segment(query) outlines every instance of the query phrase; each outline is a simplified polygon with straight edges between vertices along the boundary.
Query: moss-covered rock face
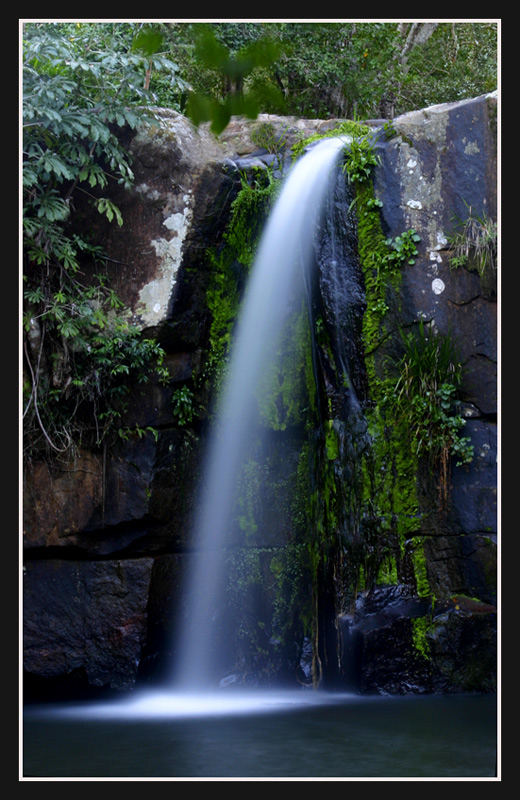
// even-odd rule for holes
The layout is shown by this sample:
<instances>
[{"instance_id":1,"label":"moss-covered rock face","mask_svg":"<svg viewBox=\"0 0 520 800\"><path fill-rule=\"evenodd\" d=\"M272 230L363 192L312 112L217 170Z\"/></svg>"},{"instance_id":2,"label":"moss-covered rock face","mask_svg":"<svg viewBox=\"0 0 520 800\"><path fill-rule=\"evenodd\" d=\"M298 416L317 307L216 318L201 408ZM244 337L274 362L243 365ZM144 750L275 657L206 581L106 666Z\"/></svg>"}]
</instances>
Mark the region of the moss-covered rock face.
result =
<instances>
[{"instance_id":1,"label":"moss-covered rock face","mask_svg":"<svg viewBox=\"0 0 520 800\"><path fill-rule=\"evenodd\" d=\"M399 664L387 672L383 652L397 648L403 654L413 650L417 657L402 664L403 685L412 691L453 688L489 691L495 687L496 565L492 551L496 540L496 356L495 304L488 274L477 282L475 275L451 263L450 241L459 216L472 207L493 219L495 212L493 112L496 99L491 96L453 105L435 107L394 120L391 139L376 131L375 146L381 161L374 171L374 190L367 182L358 187L359 251L365 275L367 302L363 333L371 402L366 411L373 444L366 461L366 496L372 517L370 530L379 550L380 567L372 566L370 587L394 585L410 596L428 598L432 605L421 615L412 615L410 626L398 630L397 623L385 621L365 633L363 604L355 610L353 628L359 632L361 671L366 689L392 691L399 690ZM448 342L456 355L443 381L431 382L425 370L409 358L426 359L427 349L406 354L400 332L417 330L425 324L430 342ZM384 239L396 242L401 230L413 230L417 236L417 253L384 277ZM490 606L478 618L468 611L462 623L454 616L449 597L463 585L476 587L472 594ZM412 404L403 411L402 400L413 383L412 374L423 376L409 396ZM460 647L458 658L448 660L444 648ZM477 391L474 369L478 361L482 380ZM438 454L434 457L434 438L439 440ZM428 395L421 394L420 385L429 386ZM388 558L397 569L387 569Z\"/></svg>"},{"instance_id":2,"label":"moss-covered rock face","mask_svg":"<svg viewBox=\"0 0 520 800\"><path fill-rule=\"evenodd\" d=\"M225 606L218 612L232 622L235 647L221 671L231 681L261 685L280 681L357 687L365 691L490 691L494 688L496 604L496 349L494 273L460 263L459 237L469 206L481 220L495 215L493 96L414 112L378 129L352 123L283 119L235 120L218 142L174 114L165 114L166 126L155 139L142 132L132 144L137 181L133 192L116 199L127 225L108 240L114 286L138 321L165 348L171 383L136 391L128 421L141 433L103 454L78 453L75 462L51 470L37 463L26 475L26 577L27 671L34 676L80 674L87 685L128 686L140 677L152 677L175 656L175 611L182 607L179 591L202 457L216 393L224 376L234 322L261 225L277 186L265 164L287 165L308 139L338 131L364 143L356 148L357 169L340 170L328 217L321 227L306 307L289 309L284 352L276 355L257 395L266 435L263 445L253 441L234 515ZM471 439L473 459L459 467L455 451L439 463L419 442L422 397L411 391L416 423L413 434L400 390L409 369L402 334L416 329L421 320L432 336L451 338L464 371L455 396L444 388L429 408L446 426ZM41 610L54 574L65 574L55 608L69 660L59 660L52 617L41 627ZM77 641L80 617L87 613L100 648L81 650ZM270 124L269 147L261 146L255 125ZM95 578L100 600L86 608L87 589ZM139 590L133 597L126 584L134 577ZM122 630L130 633L124 647L116 645ZM105 614L115 595L116 613ZM51 673L45 658L53 652Z\"/></svg>"},{"instance_id":3,"label":"moss-covered rock face","mask_svg":"<svg viewBox=\"0 0 520 800\"><path fill-rule=\"evenodd\" d=\"M474 421L467 419L475 385L467 368L474 357L470 342L457 332L458 315L465 313L466 300L455 307L450 298L467 296L468 273L449 268L449 282L439 277L447 243L449 210L459 207L445 154L454 150L460 155L457 170L463 185L469 188L468 173L475 179L470 202L494 214L494 195L487 164L475 163L476 146L461 148L449 138L460 125L494 154L490 125L492 98L427 110L370 133L360 128L357 134L362 145L350 148L345 167L354 191L357 249L346 261L351 276L358 262L363 274L362 329L349 325L339 332L333 316L339 284L331 294L326 287L334 272L329 255L322 282L316 338L324 390L321 408L324 447L316 459L317 491L312 514L316 644L322 679L346 679L349 659L329 618L344 619L343 636L355 653L361 685L367 690L396 691L429 691L446 683L489 691L495 686L494 650L486 658L496 622L494 613L493 537L496 532L495 502L496 468L488 458L496 451L495 428L486 381L477 404L471 405ZM450 621L449 629L464 651L451 670L437 642L440 617L454 610L446 605L458 586L479 587L472 595L490 604L484 617L464 619L464 635L455 634L456 622ZM483 349L491 353L489 384L496 382L494 308L488 273L469 302L475 304L474 324L482 312L481 334L489 334ZM338 369L342 347L345 352L355 341L354 351L364 353L363 367L352 372L363 415L353 413L345 367ZM370 598L378 591L379 623L362 598ZM327 663L327 650L341 654L339 671ZM406 600L396 613L393 588ZM479 631L471 645L469 631L474 623ZM401 656L394 662L387 655L393 648ZM372 616L366 629L365 614Z\"/></svg>"}]
</instances>

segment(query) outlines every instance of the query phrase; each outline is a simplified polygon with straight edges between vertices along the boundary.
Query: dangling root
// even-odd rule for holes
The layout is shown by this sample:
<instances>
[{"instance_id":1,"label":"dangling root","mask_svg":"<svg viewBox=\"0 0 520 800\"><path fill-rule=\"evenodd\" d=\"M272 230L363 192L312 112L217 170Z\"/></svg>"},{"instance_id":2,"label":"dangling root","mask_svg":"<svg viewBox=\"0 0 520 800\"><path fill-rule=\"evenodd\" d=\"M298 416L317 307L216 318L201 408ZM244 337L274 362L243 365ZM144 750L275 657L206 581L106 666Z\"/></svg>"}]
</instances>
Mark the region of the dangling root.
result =
<instances>
[{"instance_id":1,"label":"dangling root","mask_svg":"<svg viewBox=\"0 0 520 800\"><path fill-rule=\"evenodd\" d=\"M450 488L449 483L450 476L449 463L449 447L444 446L441 451L439 463L439 469L440 473L438 490L439 498L439 511L445 511L447 507Z\"/></svg>"}]
</instances>

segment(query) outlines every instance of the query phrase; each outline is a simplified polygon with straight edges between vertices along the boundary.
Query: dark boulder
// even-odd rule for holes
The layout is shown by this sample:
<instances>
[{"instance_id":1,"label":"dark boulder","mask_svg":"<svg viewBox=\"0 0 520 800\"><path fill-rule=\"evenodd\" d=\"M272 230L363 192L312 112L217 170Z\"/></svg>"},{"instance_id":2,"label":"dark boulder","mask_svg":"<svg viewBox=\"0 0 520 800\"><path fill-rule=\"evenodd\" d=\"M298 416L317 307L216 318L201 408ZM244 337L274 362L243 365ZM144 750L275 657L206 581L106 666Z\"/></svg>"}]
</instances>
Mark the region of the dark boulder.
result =
<instances>
[{"instance_id":1,"label":"dark boulder","mask_svg":"<svg viewBox=\"0 0 520 800\"><path fill-rule=\"evenodd\" d=\"M77 562L54 559L29 561L24 569L24 669L27 675L51 678L59 676L66 679L68 675L82 673L87 685L122 689L134 686L146 638L148 597L153 559L104 562Z\"/></svg>"}]
</instances>

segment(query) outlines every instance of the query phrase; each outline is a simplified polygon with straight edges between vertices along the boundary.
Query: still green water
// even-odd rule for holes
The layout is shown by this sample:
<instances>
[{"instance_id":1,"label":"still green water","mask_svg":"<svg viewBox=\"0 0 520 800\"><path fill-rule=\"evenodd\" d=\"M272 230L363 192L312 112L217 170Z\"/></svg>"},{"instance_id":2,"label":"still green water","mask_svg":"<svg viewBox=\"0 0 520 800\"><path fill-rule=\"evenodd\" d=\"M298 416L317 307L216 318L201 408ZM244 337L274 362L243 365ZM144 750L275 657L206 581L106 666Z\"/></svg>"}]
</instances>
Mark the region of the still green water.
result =
<instances>
[{"instance_id":1,"label":"still green water","mask_svg":"<svg viewBox=\"0 0 520 800\"><path fill-rule=\"evenodd\" d=\"M365 697L340 695L321 703L302 704L224 713L198 711L195 715L145 714L116 714L87 705L70 714L63 714L58 707L31 707L26 710L23 729L23 779L40 778L239 778L249 779L376 778L492 778L496 775L497 705L495 696L449 696Z\"/></svg>"}]
</instances>

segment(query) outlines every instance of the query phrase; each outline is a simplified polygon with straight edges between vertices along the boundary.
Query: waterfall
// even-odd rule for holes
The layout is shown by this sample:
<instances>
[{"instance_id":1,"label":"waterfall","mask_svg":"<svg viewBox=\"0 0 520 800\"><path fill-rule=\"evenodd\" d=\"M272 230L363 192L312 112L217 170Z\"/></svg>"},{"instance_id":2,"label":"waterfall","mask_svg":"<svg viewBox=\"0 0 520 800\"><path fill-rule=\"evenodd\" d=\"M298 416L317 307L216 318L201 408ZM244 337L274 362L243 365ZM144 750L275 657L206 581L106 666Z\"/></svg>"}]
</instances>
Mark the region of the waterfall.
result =
<instances>
[{"instance_id":1,"label":"waterfall","mask_svg":"<svg viewBox=\"0 0 520 800\"><path fill-rule=\"evenodd\" d=\"M187 576L184 617L177 649L179 663L175 665L173 681L178 688L212 688L218 681L220 652L227 644L216 616L219 606L218 597L223 588L224 557L236 494L237 483L256 424L257 403L256 394L261 378L275 353L288 312L303 302L305 290L305 271L311 259L318 220L342 151L348 141L346 137L322 139L293 165L285 180L262 236L238 319L225 386L219 399L217 419L208 449L193 528L193 544Z\"/></svg>"}]
</instances>

